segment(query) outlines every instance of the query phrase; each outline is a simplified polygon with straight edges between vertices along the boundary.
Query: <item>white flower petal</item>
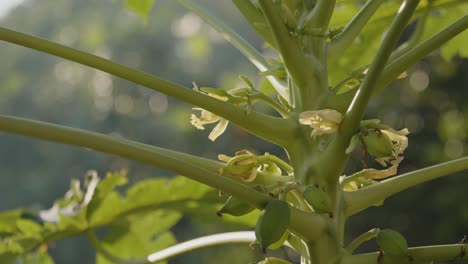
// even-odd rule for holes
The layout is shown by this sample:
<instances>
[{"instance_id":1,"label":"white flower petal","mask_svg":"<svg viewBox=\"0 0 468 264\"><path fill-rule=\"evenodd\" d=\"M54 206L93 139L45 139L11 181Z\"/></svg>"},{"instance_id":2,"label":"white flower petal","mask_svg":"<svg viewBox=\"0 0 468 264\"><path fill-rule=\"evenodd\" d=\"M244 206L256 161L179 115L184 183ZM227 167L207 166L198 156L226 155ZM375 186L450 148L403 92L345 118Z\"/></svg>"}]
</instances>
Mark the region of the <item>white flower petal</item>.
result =
<instances>
[{"instance_id":1,"label":"white flower petal","mask_svg":"<svg viewBox=\"0 0 468 264\"><path fill-rule=\"evenodd\" d=\"M212 141L214 141L226 130L228 123L229 122L225 119L220 119L218 123L213 129L209 135L209 139Z\"/></svg>"}]
</instances>

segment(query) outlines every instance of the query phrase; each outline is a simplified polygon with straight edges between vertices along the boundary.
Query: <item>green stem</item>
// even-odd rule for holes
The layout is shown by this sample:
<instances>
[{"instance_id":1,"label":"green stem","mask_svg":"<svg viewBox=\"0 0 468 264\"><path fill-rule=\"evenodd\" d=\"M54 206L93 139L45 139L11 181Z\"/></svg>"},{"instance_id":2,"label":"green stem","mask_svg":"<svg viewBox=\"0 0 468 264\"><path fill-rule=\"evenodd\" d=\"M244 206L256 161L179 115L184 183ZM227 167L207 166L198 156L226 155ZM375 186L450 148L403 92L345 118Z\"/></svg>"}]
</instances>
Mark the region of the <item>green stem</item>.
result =
<instances>
[{"instance_id":1,"label":"green stem","mask_svg":"<svg viewBox=\"0 0 468 264\"><path fill-rule=\"evenodd\" d=\"M136 259L127 259L121 258L116 256L110 252L104 247L101 244L96 236L92 230L88 230L85 234L94 249L111 262L119 264L142 264L149 263L149 262L146 258Z\"/></svg>"},{"instance_id":2,"label":"green stem","mask_svg":"<svg viewBox=\"0 0 468 264\"><path fill-rule=\"evenodd\" d=\"M348 143L349 140L355 133L364 114L366 108L373 92L374 88L377 83L392 52L400 36L410 19L420 0L405 0L401 6L400 10L393 21L374 59L369 67L369 69L361 85L349 107L348 110L340 127L342 130L342 135Z\"/></svg>"},{"instance_id":3,"label":"green stem","mask_svg":"<svg viewBox=\"0 0 468 264\"><path fill-rule=\"evenodd\" d=\"M362 244L367 241L376 237L380 231L380 229L378 228L374 228L362 234L356 238L345 247L346 251L350 254L352 254L356 248L357 248Z\"/></svg>"},{"instance_id":4,"label":"green stem","mask_svg":"<svg viewBox=\"0 0 468 264\"><path fill-rule=\"evenodd\" d=\"M233 122L249 132L277 144L287 143L289 137L282 138L286 135L292 134L292 124L289 125L282 119L251 111L247 113L245 110L220 100L213 98L202 93L191 90L171 82L160 79L154 76L125 66L103 58L55 43L15 31L0 27L0 39L8 42L27 47L83 64L150 88L198 106Z\"/></svg>"},{"instance_id":5,"label":"green stem","mask_svg":"<svg viewBox=\"0 0 468 264\"><path fill-rule=\"evenodd\" d=\"M236 48L256 66L260 72L262 72L270 69L270 65L262 55L251 45L246 41L237 33L222 22L207 11L207 9L199 6L193 1L189 0L177 0L181 5L195 13L207 23L213 27L216 30L222 34L224 38ZM286 84L284 81L273 76L267 76L266 78L269 80L277 92L284 98L288 101L289 99L289 92Z\"/></svg>"},{"instance_id":6,"label":"green stem","mask_svg":"<svg viewBox=\"0 0 468 264\"><path fill-rule=\"evenodd\" d=\"M266 104L272 108L282 116L283 118L287 118L289 116L289 112L280 104L276 101L262 93L257 93L259 94L254 94L248 97L253 101L251 102L260 101Z\"/></svg>"},{"instance_id":7,"label":"green stem","mask_svg":"<svg viewBox=\"0 0 468 264\"><path fill-rule=\"evenodd\" d=\"M454 173L468 169L468 157L464 157L459 159L447 162L411 172L386 180L380 182L380 183L363 188L356 191L343 193L346 205L346 215L349 216L359 212L371 206L377 202L389 197L401 191L422 183Z\"/></svg>"},{"instance_id":8,"label":"green stem","mask_svg":"<svg viewBox=\"0 0 468 264\"><path fill-rule=\"evenodd\" d=\"M432 6L432 1L429 1L423 12L419 18L416 27L414 31L408 40L395 50L391 55L389 61L392 61L404 54L410 50L415 47L420 40L423 35L428 16Z\"/></svg>"},{"instance_id":9,"label":"green stem","mask_svg":"<svg viewBox=\"0 0 468 264\"><path fill-rule=\"evenodd\" d=\"M280 54L286 69L293 81L292 89L294 98L291 100L295 109L299 112L313 109L321 93L321 86L318 80L317 72L321 70L322 66L320 66L318 62L314 61L313 57L308 59L303 53L300 45L292 35L280 15L278 6L268 0L259 0L258 2L264 14L278 46L278 50Z\"/></svg>"},{"instance_id":10,"label":"green stem","mask_svg":"<svg viewBox=\"0 0 468 264\"><path fill-rule=\"evenodd\" d=\"M452 24L443 29L425 41L397 58L386 67L380 79L376 92L380 91L396 78L403 72L429 54L444 44L464 31L468 28L468 15L467 14Z\"/></svg>"},{"instance_id":11,"label":"green stem","mask_svg":"<svg viewBox=\"0 0 468 264\"><path fill-rule=\"evenodd\" d=\"M345 27L340 35L337 36L329 45L328 52L329 50L329 60L333 61L341 57L347 47L349 47L358 36L361 32L364 27L375 13L384 1L382 0L369 0L363 7L351 20Z\"/></svg>"},{"instance_id":12,"label":"green stem","mask_svg":"<svg viewBox=\"0 0 468 264\"><path fill-rule=\"evenodd\" d=\"M468 259L468 254L463 254L463 252L466 252L467 248L466 244L451 244L449 245L441 245L431 246L417 247L409 248L409 254L413 259L413 263L432 263L435 261L449 261L463 259ZM374 253L361 254L349 256L344 256L339 264L372 264L377 263L377 259L380 253L381 252L372 252Z\"/></svg>"},{"instance_id":13,"label":"green stem","mask_svg":"<svg viewBox=\"0 0 468 264\"><path fill-rule=\"evenodd\" d=\"M308 24L310 28L318 28L322 30L316 34L321 35L322 35L326 33L328 28L329 23L331 19L335 6L336 0L317 0L317 1L314 8L313 9L307 24Z\"/></svg>"},{"instance_id":14,"label":"green stem","mask_svg":"<svg viewBox=\"0 0 468 264\"><path fill-rule=\"evenodd\" d=\"M249 0L232 0L232 1L243 15L248 22L265 41L276 49L276 44L274 39L267 25L265 18L260 10Z\"/></svg>"},{"instance_id":15,"label":"green stem","mask_svg":"<svg viewBox=\"0 0 468 264\"><path fill-rule=\"evenodd\" d=\"M165 169L185 176L215 188L240 197L248 202L258 208L262 208L268 199L267 197L238 182L219 175L215 172L194 164L190 161L197 161L198 164L204 163L204 159L195 157L190 155L167 150L124 139L118 138L84 130L61 126L43 122L2 115L0 115L0 130L6 132L28 136L66 144L89 148L106 153L116 155Z\"/></svg>"}]
</instances>

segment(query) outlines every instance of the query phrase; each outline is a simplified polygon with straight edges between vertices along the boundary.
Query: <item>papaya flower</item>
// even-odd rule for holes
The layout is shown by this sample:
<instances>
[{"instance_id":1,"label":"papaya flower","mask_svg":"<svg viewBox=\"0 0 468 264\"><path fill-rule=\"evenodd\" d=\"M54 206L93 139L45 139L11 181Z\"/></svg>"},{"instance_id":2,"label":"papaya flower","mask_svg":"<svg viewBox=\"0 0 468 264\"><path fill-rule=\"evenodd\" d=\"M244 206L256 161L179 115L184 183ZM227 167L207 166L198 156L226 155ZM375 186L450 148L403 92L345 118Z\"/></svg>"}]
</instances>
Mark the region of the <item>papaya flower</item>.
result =
<instances>
[{"instance_id":1,"label":"papaya flower","mask_svg":"<svg viewBox=\"0 0 468 264\"><path fill-rule=\"evenodd\" d=\"M194 110L202 111L201 112L199 117L194 114L191 114L191 124L201 131L205 129L204 125L208 124L217 123L217 125L213 129L209 135L209 139L214 142L219 136L223 134L226 129L229 121L219 116L204 109L200 108L191 108ZM204 92L208 95L219 100L226 101L228 100L228 97L220 95L214 93L212 88L211 92ZM200 89L195 82L193 85L193 89L200 92Z\"/></svg>"},{"instance_id":2,"label":"papaya flower","mask_svg":"<svg viewBox=\"0 0 468 264\"><path fill-rule=\"evenodd\" d=\"M209 135L209 140L214 141L222 134L223 134L226 129L229 121L217 115L205 110L201 108L193 108L193 110L197 110L202 112L201 113L199 117L194 114L191 114L191 124L200 130L204 130L205 129L204 125L209 124L216 123L218 124L214 127Z\"/></svg>"},{"instance_id":3,"label":"papaya flower","mask_svg":"<svg viewBox=\"0 0 468 264\"><path fill-rule=\"evenodd\" d=\"M406 128L396 131L390 128L391 129L385 129L381 130L381 133L388 137L392 142L392 156L379 158L375 160L385 167L388 164L395 165L400 163L404 158L403 154L404 150L408 147L408 138L406 137L409 133L409 130Z\"/></svg>"},{"instance_id":4,"label":"papaya flower","mask_svg":"<svg viewBox=\"0 0 468 264\"><path fill-rule=\"evenodd\" d=\"M321 109L323 110L312 111L308 111L302 112L299 116L299 123L303 125L308 125L313 129L311 133L311 137L315 138L317 136L336 133L341 122L343 118L342 114L336 110L330 109Z\"/></svg>"}]
</instances>

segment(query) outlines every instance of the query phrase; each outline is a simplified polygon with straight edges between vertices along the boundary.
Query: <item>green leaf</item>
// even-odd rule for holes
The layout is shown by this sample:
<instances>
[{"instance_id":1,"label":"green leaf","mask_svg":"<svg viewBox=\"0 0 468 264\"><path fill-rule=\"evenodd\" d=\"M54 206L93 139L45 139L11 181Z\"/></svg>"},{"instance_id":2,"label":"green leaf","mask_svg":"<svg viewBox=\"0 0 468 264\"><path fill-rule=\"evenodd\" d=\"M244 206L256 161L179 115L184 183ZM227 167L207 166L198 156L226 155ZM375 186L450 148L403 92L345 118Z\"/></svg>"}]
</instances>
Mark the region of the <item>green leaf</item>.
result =
<instances>
[{"instance_id":1,"label":"green leaf","mask_svg":"<svg viewBox=\"0 0 468 264\"><path fill-rule=\"evenodd\" d=\"M381 43L383 35L398 11L401 1L392 0L384 2L365 27L359 36L337 61L330 65L330 84L335 85L341 80L345 78L349 73L358 68L369 63L375 55ZM432 10L427 20L424 34L420 42L462 17L468 12L468 2L456 0L439 0L432 3ZM361 6L361 1L340 1L336 4L341 7L335 10L330 24L330 28L338 28L346 25L351 18L356 14ZM463 56L468 56L468 45L465 45L468 37L466 31L452 40L442 47L442 56L447 59L458 53ZM421 2L415 14L415 19L426 7L427 3Z\"/></svg>"},{"instance_id":2,"label":"green leaf","mask_svg":"<svg viewBox=\"0 0 468 264\"><path fill-rule=\"evenodd\" d=\"M90 202L87 207L87 215L88 221L92 224L101 221L105 221L110 219L121 212L123 208L123 203L118 193L113 190L117 187L127 184L126 171L121 172L113 173L107 173L105 180L100 181L96 189Z\"/></svg>"},{"instance_id":3,"label":"green leaf","mask_svg":"<svg viewBox=\"0 0 468 264\"><path fill-rule=\"evenodd\" d=\"M0 214L0 236L2 236L14 233L16 230L16 221L20 219L24 210L14 210L1 213Z\"/></svg>"},{"instance_id":4,"label":"green leaf","mask_svg":"<svg viewBox=\"0 0 468 264\"><path fill-rule=\"evenodd\" d=\"M266 78L263 78L263 80L261 84L259 89L260 91L261 92L269 96L275 94L276 92L275 88L273 86L270 81Z\"/></svg>"},{"instance_id":5,"label":"green leaf","mask_svg":"<svg viewBox=\"0 0 468 264\"><path fill-rule=\"evenodd\" d=\"M54 262L52 258L45 252L36 252L38 253L29 254L22 258L21 259L18 263L19 264L54 264Z\"/></svg>"},{"instance_id":6,"label":"green leaf","mask_svg":"<svg viewBox=\"0 0 468 264\"><path fill-rule=\"evenodd\" d=\"M42 227L42 226L33 221L25 219L19 219L16 223L17 228L25 235L33 237L38 239L39 240L41 239Z\"/></svg>"},{"instance_id":7,"label":"green leaf","mask_svg":"<svg viewBox=\"0 0 468 264\"><path fill-rule=\"evenodd\" d=\"M141 215L135 215L121 221L112 226L108 233L101 242L103 246L113 255L122 258L143 258L150 254L170 246L176 242L175 238L172 233L167 230L180 220L181 214L177 212L162 210L157 211ZM114 264L100 254L98 254L96 264Z\"/></svg>"},{"instance_id":8,"label":"green leaf","mask_svg":"<svg viewBox=\"0 0 468 264\"><path fill-rule=\"evenodd\" d=\"M151 10L152 6L153 6L154 0L126 0L126 7L138 14L142 19L146 21L148 15Z\"/></svg>"}]
</instances>

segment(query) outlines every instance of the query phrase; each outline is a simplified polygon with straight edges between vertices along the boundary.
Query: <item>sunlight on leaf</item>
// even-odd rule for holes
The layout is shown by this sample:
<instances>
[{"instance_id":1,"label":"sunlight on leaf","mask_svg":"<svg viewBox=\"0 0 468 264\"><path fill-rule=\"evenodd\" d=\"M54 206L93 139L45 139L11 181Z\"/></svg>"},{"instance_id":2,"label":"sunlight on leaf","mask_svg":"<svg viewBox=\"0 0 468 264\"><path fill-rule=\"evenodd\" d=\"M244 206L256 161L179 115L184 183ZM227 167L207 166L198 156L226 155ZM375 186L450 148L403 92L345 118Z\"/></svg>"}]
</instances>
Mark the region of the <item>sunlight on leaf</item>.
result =
<instances>
[{"instance_id":1,"label":"sunlight on leaf","mask_svg":"<svg viewBox=\"0 0 468 264\"><path fill-rule=\"evenodd\" d=\"M126 3L126 7L131 10L138 14L145 22L146 20L148 15L151 10L152 6L153 6L154 0L127 0Z\"/></svg>"}]
</instances>

